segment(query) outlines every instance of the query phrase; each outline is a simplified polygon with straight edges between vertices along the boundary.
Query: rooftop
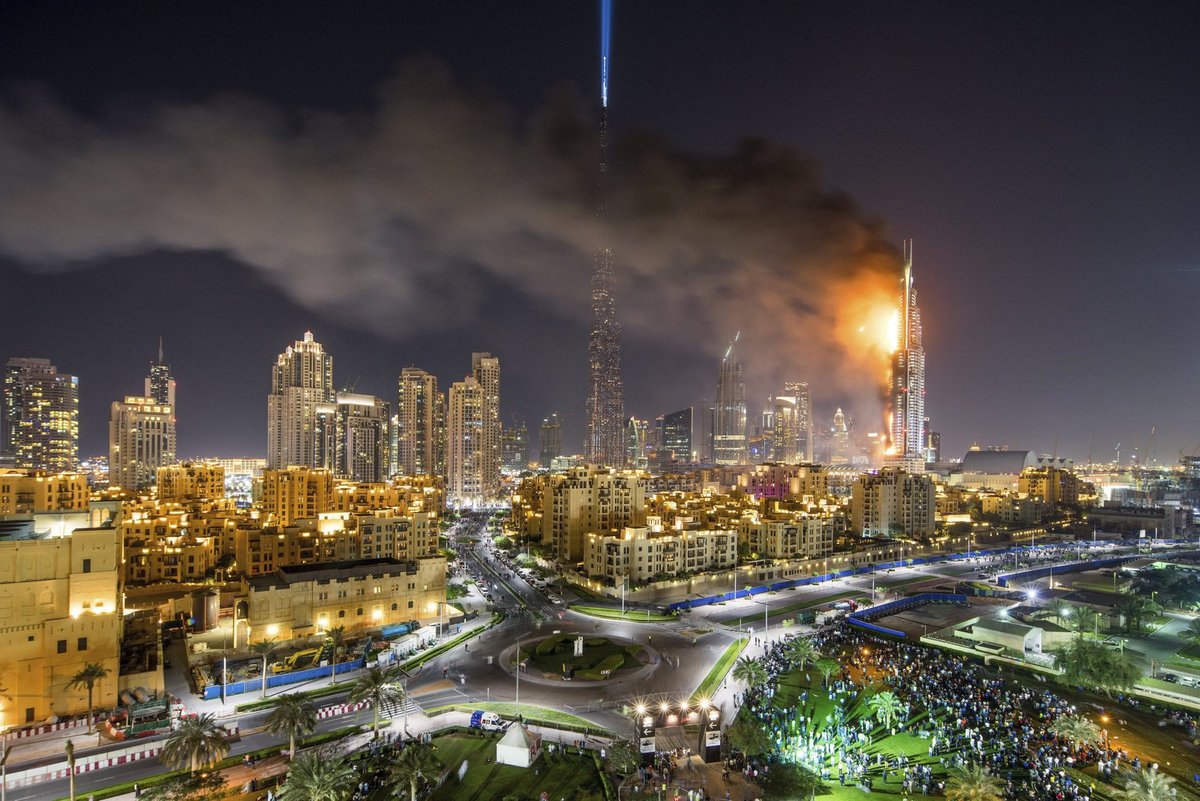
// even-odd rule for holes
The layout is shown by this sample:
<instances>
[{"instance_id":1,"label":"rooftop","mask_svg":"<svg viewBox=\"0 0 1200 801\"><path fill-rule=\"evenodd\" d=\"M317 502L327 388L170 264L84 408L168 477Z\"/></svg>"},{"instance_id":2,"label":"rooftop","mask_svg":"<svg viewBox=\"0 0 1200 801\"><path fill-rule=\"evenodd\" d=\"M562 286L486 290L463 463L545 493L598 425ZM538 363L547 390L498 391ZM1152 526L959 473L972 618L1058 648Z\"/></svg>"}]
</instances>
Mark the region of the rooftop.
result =
<instances>
[{"instance_id":1,"label":"rooftop","mask_svg":"<svg viewBox=\"0 0 1200 801\"><path fill-rule=\"evenodd\" d=\"M412 568L414 563L390 558L371 559L324 563L310 566L292 566L277 568L273 574L249 579L249 586L253 589L261 590L286 587L296 583L313 581L325 582L377 575L407 574Z\"/></svg>"}]
</instances>

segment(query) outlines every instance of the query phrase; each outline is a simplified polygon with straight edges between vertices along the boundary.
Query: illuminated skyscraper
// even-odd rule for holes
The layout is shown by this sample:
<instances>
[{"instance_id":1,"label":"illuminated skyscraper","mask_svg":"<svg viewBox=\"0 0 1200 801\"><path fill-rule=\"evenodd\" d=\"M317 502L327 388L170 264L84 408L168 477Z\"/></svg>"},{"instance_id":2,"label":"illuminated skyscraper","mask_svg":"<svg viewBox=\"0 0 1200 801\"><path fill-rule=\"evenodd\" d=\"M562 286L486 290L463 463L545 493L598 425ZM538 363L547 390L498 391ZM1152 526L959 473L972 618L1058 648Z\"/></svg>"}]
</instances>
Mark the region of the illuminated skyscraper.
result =
<instances>
[{"instance_id":1,"label":"illuminated skyscraper","mask_svg":"<svg viewBox=\"0 0 1200 801\"><path fill-rule=\"evenodd\" d=\"M589 372L589 388L586 412L586 431L585 454L588 460L596 464L619 467L625 463L626 453L624 426L623 382L621 364L620 328L616 312L613 275L613 254L607 244L603 244L593 253L593 268L591 280L591 326L588 350ZM607 215L607 98L608 76L608 36L611 20L610 2L602 2L601 106L600 125L600 175L597 212L602 222Z\"/></svg>"},{"instance_id":2,"label":"illuminated skyscraper","mask_svg":"<svg viewBox=\"0 0 1200 801\"><path fill-rule=\"evenodd\" d=\"M715 417L713 433L713 459L716 464L731 465L746 464L748 456L746 432L747 414L742 366L735 351L740 338L740 331L730 343L721 362L717 384Z\"/></svg>"},{"instance_id":3,"label":"illuminated skyscraper","mask_svg":"<svg viewBox=\"0 0 1200 801\"><path fill-rule=\"evenodd\" d=\"M481 505L485 498L483 460L483 422L484 392L480 382L469 375L461 381L452 383L448 392L446 452L447 475L446 490L449 503L454 506L471 507Z\"/></svg>"},{"instance_id":4,"label":"illuminated skyscraper","mask_svg":"<svg viewBox=\"0 0 1200 801\"><path fill-rule=\"evenodd\" d=\"M159 402L150 397L126 396L123 402L112 402L109 425L109 486L133 490L142 490L155 483L158 468L176 463L176 438L173 406Z\"/></svg>"},{"instance_id":5,"label":"illuminated skyscraper","mask_svg":"<svg viewBox=\"0 0 1200 801\"><path fill-rule=\"evenodd\" d=\"M543 420L539 433L539 466L545 470L551 468L553 459L562 455L561 444L561 426L558 415L556 412Z\"/></svg>"},{"instance_id":6,"label":"illuminated skyscraper","mask_svg":"<svg viewBox=\"0 0 1200 801\"><path fill-rule=\"evenodd\" d=\"M321 427L318 423L318 405L336 404L332 358L314 338L312 332L305 332L303 340L296 342L279 355L272 371L272 390L268 398L268 435L267 466L271 469L280 469L290 466L322 467Z\"/></svg>"},{"instance_id":7,"label":"illuminated skyscraper","mask_svg":"<svg viewBox=\"0 0 1200 801\"><path fill-rule=\"evenodd\" d=\"M671 453L673 460L685 463L693 462L693 408L688 408L663 415L662 434L662 447Z\"/></svg>"},{"instance_id":8,"label":"illuminated skyscraper","mask_svg":"<svg viewBox=\"0 0 1200 801\"><path fill-rule=\"evenodd\" d=\"M481 451L482 489L486 500L493 500L499 497L502 455L500 409L500 367L498 358L486 352L472 354L473 375L482 390L481 425Z\"/></svg>"},{"instance_id":9,"label":"illuminated skyscraper","mask_svg":"<svg viewBox=\"0 0 1200 801\"><path fill-rule=\"evenodd\" d=\"M507 473L517 475L528 468L528 433L525 423L521 422L505 427L502 432L502 469Z\"/></svg>"},{"instance_id":10,"label":"illuminated skyscraper","mask_svg":"<svg viewBox=\"0 0 1200 801\"><path fill-rule=\"evenodd\" d=\"M792 464L800 462L812 463L813 459L813 435L810 394L807 382L785 382L784 394L773 397L773 457L776 461Z\"/></svg>"},{"instance_id":11,"label":"illuminated skyscraper","mask_svg":"<svg viewBox=\"0 0 1200 801\"><path fill-rule=\"evenodd\" d=\"M144 396L153 399L157 404L175 406L176 383L171 374L169 365L164 362L162 339L160 336L157 361L151 363L149 373L144 382Z\"/></svg>"},{"instance_id":12,"label":"illuminated skyscraper","mask_svg":"<svg viewBox=\"0 0 1200 801\"><path fill-rule=\"evenodd\" d=\"M16 467L53 471L75 470L78 465L79 413L78 377L60 373L49 360L38 358L10 358L5 367L3 386L3 438L0 442L1 449L12 459Z\"/></svg>"},{"instance_id":13,"label":"illuminated skyscraper","mask_svg":"<svg viewBox=\"0 0 1200 801\"><path fill-rule=\"evenodd\" d=\"M415 366L402 369L398 382L398 393L395 436L396 440L396 471L408 476L439 474L438 451L441 436L439 430L444 400L438 390L437 377Z\"/></svg>"},{"instance_id":14,"label":"illuminated skyscraper","mask_svg":"<svg viewBox=\"0 0 1200 801\"><path fill-rule=\"evenodd\" d=\"M898 340L899 346L892 358L890 388L890 452L896 456L925 458L926 442L924 434L925 412L925 355L922 342L921 319L912 277L912 246L910 240L905 246L904 258L905 264L901 282Z\"/></svg>"},{"instance_id":15,"label":"illuminated skyscraper","mask_svg":"<svg viewBox=\"0 0 1200 801\"><path fill-rule=\"evenodd\" d=\"M845 465L851 463L851 448L849 428L842 409L838 408L835 413L832 434L831 464L836 465Z\"/></svg>"},{"instance_id":16,"label":"illuminated skyscraper","mask_svg":"<svg viewBox=\"0 0 1200 801\"><path fill-rule=\"evenodd\" d=\"M387 480L390 457L390 404L376 396L338 391L335 405L322 405L323 422L323 435L328 438L322 448L325 467L333 471L334 476L360 482L382 482Z\"/></svg>"}]
</instances>

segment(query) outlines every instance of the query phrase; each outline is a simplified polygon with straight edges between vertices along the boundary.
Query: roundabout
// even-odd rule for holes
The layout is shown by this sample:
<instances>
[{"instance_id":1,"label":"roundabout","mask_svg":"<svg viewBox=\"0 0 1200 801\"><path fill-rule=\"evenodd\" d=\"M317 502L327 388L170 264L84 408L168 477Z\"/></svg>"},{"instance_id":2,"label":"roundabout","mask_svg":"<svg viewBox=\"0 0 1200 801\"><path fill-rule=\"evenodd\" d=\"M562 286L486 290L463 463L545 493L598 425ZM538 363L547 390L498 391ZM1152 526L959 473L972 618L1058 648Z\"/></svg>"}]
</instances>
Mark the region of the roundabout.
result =
<instances>
[{"instance_id":1,"label":"roundabout","mask_svg":"<svg viewBox=\"0 0 1200 801\"><path fill-rule=\"evenodd\" d=\"M507 672L514 673L520 663L521 680L542 684L563 686L604 685L645 675L652 672L661 659L659 653L648 645L612 636L587 636L575 633L559 633L509 647L500 654L500 664Z\"/></svg>"}]
</instances>

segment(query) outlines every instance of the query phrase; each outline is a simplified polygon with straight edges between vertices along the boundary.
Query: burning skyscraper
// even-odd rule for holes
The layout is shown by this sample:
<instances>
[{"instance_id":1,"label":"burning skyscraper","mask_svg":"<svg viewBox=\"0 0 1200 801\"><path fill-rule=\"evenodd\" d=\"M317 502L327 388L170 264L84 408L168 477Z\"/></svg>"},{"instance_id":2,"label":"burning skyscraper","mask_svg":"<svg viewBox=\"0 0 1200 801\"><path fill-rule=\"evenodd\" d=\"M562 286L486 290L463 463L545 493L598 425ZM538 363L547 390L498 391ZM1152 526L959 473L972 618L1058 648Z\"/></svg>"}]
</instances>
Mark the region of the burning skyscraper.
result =
<instances>
[{"instance_id":1,"label":"burning skyscraper","mask_svg":"<svg viewBox=\"0 0 1200 801\"><path fill-rule=\"evenodd\" d=\"M925 355L922 342L921 319L912 277L912 244L910 239L904 246L904 268L901 280L900 306L897 322L897 348L892 356L890 380L890 454L899 457L919 457L924 461L926 448L925 431Z\"/></svg>"}]
</instances>

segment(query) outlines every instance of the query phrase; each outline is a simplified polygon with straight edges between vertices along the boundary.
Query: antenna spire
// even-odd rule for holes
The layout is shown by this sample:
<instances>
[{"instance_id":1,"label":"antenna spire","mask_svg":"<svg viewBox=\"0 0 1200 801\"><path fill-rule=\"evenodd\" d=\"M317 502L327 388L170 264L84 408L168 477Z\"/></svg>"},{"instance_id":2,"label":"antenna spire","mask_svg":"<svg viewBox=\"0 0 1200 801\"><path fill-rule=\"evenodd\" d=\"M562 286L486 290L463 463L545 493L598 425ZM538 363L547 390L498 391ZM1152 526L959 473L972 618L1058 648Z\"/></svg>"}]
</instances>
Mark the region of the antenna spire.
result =
<instances>
[{"instance_id":1,"label":"antenna spire","mask_svg":"<svg viewBox=\"0 0 1200 801\"><path fill-rule=\"evenodd\" d=\"M164 360L163 355L163 338L161 334L160 334L158 346L158 364L162 365Z\"/></svg>"}]
</instances>

